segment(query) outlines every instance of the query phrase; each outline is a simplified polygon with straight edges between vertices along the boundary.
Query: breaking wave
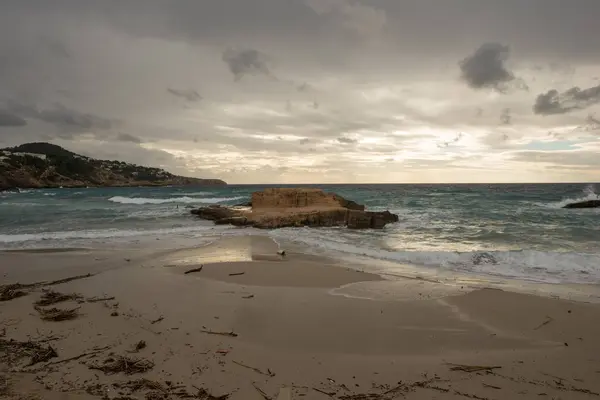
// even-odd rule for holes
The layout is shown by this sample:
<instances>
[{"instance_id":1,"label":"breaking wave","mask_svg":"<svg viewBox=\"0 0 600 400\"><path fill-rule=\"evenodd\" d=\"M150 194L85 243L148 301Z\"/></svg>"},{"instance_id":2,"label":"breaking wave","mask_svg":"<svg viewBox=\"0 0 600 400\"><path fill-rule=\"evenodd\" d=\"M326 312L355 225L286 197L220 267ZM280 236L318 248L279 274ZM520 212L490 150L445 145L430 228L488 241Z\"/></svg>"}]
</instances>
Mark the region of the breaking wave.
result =
<instances>
[{"instance_id":1,"label":"breaking wave","mask_svg":"<svg viewBox=\"0 0 600 400\"><path fill-rule=\"evenodd\" d=\"M597 282L600 278L600 255L570 252L550 252L530 250L496 251L404 251L384 250L341 238L339 234L333 234L327 230L311 230L303 228L287 228L270 232L270 236L303 244L327 252L370 258L408 265L436 268L465 273L474 273L506 278L514 278L543 283L558 283L563 282L586 283Z\"/></svg>"},{"instance_id":2,"label":"breaking wave","mask_svg":"<svg viewBox=\"0 0 600 400\"><path fill-rule=\"evenodd\" d=\"M595 185L591 184L585 187L582 191L582 195L578 197L574 198L566 198L558 202L546 203L545 206L552 208L562 208L569 204L587 201L592 200L600 200L600 194L597 193Z\"/></svg>"},{"instance_id":3,"label":"breaking wave","mask_svg":"<svg viewBox=\"0 0 600 400\"><path fill-rule=\"evenodd\" d=\"M226 197L204 198L193 198L188 196L167 198L154 198L132 197L115 196L108 199L111 202L123 204L135 204L139 205L150 204L181 203L188 204L193 204L197 203L204 204L211 204L224 203L244 199L244 197Z\"/></svg>"}]
</instances>

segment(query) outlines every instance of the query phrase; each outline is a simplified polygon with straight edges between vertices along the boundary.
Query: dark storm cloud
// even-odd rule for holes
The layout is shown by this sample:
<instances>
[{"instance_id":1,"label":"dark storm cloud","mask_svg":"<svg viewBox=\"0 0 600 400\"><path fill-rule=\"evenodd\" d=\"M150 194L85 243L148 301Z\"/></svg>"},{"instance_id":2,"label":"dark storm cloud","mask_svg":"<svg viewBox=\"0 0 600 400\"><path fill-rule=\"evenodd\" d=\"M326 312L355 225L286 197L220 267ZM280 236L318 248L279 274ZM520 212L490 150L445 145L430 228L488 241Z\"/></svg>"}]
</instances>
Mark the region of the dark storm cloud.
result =
<instances>
[{"instance_id":1,"label":"dark storm cloud","mask_svg":"<svg viewBox=\"0 0 600 400\"><path fill-rule=\"evenodd\" d=\"M122 142L141 143L142 143L142 140L139 138L135 136L129 134L123 133L119 133L117 136L117 140Z\"/></svg>"},{"instance_id":2,"label":"dark storm cloud","mask_svg":"<svg viewBox=\"0 0 600 400\"><path fill-rule=\"evenodd\" d=\"M228 49L222 54L222 59L228 66L236 81L241 80L246 75L258 75L273 76L267 65L267 59L266 55L255 49Z\"/></svg>"},{"instance_id":3,"label":"dark storm cloud","mask_svg":"<svg viewBox=\"0 0 600 400\"><path fill-rule=\"evenodd\" d=\"M345 137L341 137L337 138L337 141L342 144L354 144L358 142L356 141L358 140Z\"/></svg>"},{"instance_id":4,"label":"dark storm cloud","mask_svg":"<svg viewBox=\"0 0 600 400\"><path fill-rule=\"evenodd\" d=\"M516 79L514 74L508 70L505 64L509 57L510 51L509 46L504 45L497 43L486 43L482 45L471 55L462 60L459 64L461 72L461 78L471 87L475 89L488 88L492 88L501 91L505 91L508 83Z\"/></svg>"},{"instance_id":5,"label":"dark storm cloud","mask_svg":"<svg viewBox=\"0 0 600 400\"><path fill-rule=\"evenodd\" d=\"M171 94L177 97L181 97L190 102L196 102L201 100L202 96L195 90L189 89L190 90L185 90L169 88L166 90Z\"/></svg>"},{"instance_id":6,"label":"dark storm cloud","mask_svg":"<svg viewBox=\"0 0 600 400\"><path fill-rule=\"evenodd\" d=\"M568 112L587 108L596 104L600 103L600 85L581 90L579 87L573 87L561 93L554 89L548 91L537 96L533 109L534 113L542 115L563 114Z\"/></svg>"},{"instance_id":7,"label":"dark storm cloud","mask_svg":"<svg viewBox=\"0 0 600 400\"><path fill-rule=\"evenodd\" d=\"M27 125L27 121L21 117L6 110L0 110L0 127L19 127Z\"/></svg>"},{"instance_id":8,"label":"dark storm cloud","mask_svg":"<svg viewBox=\"0 0 600 400\"><path fill-rule=\"evenodd\" d=\"M500 115L500 123L503 125L511 125L512 119L511 110L510 108L506 108L504 109L503 109Z\"/></svg>"}]
</instances>

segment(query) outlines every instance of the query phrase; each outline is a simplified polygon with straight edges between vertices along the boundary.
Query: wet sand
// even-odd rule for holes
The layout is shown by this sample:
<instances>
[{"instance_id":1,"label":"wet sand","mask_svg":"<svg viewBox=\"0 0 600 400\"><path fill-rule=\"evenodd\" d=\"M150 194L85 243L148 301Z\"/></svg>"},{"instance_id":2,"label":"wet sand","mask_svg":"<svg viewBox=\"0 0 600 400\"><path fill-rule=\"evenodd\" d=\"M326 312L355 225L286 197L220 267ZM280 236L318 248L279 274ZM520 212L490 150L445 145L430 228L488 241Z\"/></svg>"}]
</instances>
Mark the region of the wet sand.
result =
<instances>
[{"instance_id":1,"label":"wet sand","mask_svg":"<svg viewBox=\"0 0 600 400\"><path fill-rule=\"evenodd\" d=\"M290 391L294 399L498 399L583 399L600 397L600 305L495 290L443 284L417 279L387 280L338 261L289 251L284 258L277 254L278 245L266 237L248 236L224 239L201 248L170 251L120 251L74 249L68 252L1 252L2 283L50 281L90 273L95 275L50 287L55 291L80 294L83 298L46 307L79 308L77 319L59 322L42 320L32 305L48 287L27 288L25 296L0 303L0 333L5 327L0 375L9 380L4 395L0 378L0 398L87 399L99 398L168 399L185 398L184 392L201 399L213 398L198 393L198 387L216 396L230 394L230 399L265 399L275 399L282 388ZM59 356L30 366L28 357L7 364L5 346L8 340L33 340L53 347ZM122 373L110 374L88 367L101 366L107 358L119 356L136 357L155 363L148 372L129 375ZM144 377L161 385L132 392L121 384ZM147 347L132 352L141 339ZM86 302L90 299L115 298L111 300ZM202 266L202 271L184 273Z\"/></svg>"}]
</instances>

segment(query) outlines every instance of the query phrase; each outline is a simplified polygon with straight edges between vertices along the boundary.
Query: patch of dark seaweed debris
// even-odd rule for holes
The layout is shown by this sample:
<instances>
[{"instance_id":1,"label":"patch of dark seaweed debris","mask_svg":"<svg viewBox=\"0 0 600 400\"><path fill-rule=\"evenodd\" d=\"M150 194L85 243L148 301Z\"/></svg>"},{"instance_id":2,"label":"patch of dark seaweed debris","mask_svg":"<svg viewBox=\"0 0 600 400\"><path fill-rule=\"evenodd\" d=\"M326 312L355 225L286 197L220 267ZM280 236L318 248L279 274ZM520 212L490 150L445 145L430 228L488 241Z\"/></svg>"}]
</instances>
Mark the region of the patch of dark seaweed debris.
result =
<instances>
[{"instance_id":1,"label":"patch of dark seaweed debris","mask_svg":"<svg viewBox=\"0 0 600 400\"><path fill-rule=\"evenodd\" d=\"M57 309L59 308L44 309L39 307L35 307L36 311L40 314L40 319L47 321L53 321L57 322L71 320L77 318L79 315L79 311L78 313L79 308L71 309Z\"/></svg>"},{"instance_id":2,"label":"patch of dark seaweed debris","mask_svg":"<svg viewBox=\"0 0 600 400\"><path fill-rule=\"evenodd\" d=\"M4 362L11 365L24 358L30 358L29 366L42 362L45 362L53 358L58 356L56 350L50 346L45 347L33 341L22 342L14 340L10 340L0 339L0 361Z\"/></svg>"},{"instance_id":3,"label":"patch of dark seaweed debris","mask_svg":"<svg viewBox=\"0 0 600 400\"><path fill-rule=\"evenodd\" d=\"M150 370L154 367L154 362L145 359L122 356L110 356L101 364L94 364L88 365L88 368L102 371L103 372L108 375L123 373L127 375L146 372Z\"/></svg>"},{"instance_id":4,"label":"patch of dark seaweed debris","mask_svg":"<svg viewBox=\"0 0 600 400\"><path fill-rule=\"evenodd\" d=\"M80 295L75 293L67 294L62 293L51 290L45 290L39 300L35 302L35 306L48 306L67 301L75 301L80 299L83 297Z\"/></svg>"},{"instance_id":5,"label":"patch of dark seaweed debris","mask_svg":"<svg viewBox=\"0 0 600 400\"><path fill-rule=\"evenodd\" d=\"M4 285L0 286L0 301L4 302L5 301L9 301L21 297L26 296L27 292L20 290L24 288L24 285L18 284L12 284Z\"/></svg>"}]
</instances>

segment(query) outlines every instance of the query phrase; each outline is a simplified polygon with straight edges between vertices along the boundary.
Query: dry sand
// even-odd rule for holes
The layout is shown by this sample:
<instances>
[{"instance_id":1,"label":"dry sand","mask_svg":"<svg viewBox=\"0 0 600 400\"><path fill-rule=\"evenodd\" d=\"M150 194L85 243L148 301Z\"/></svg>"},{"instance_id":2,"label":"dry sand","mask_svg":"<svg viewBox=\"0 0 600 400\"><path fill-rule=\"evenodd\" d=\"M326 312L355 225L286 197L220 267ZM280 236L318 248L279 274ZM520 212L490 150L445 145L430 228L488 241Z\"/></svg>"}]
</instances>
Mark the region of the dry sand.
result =
<instances>
[{"instance_id":1,"label":"dry sand","mask_svg":"<svg viewBox=\"0 0 600 400\"><path fill-rule=\"evenodd\" d=\"M231 399L276 399L281 390L281 398L306 399L366 400L371 399L583 399L600 397L600 306L489 289L474 290L413 279L390 282L375 275L359 272L335 260L293 253L278 257L276 244L267 238L249 236L222 240L199 249L133 252L76 249L66 252L0 252L2 284L49 281L91 273L95 275L60 284L25 288L26 295L0 304L0 397L19 399L168 399L187 398L212 399L229 394ZM78 293L83 297L45 308L78 309L78 318L59 322L42 320L33 306L47 288L64 293ZM31 357L16 359L12 340L37 342L41 347L52 346L59 356L28 366ZM120 361L119 355L154 363L149 372L111 374L91 367L103 368L105 360ZM392 285L399 293L395 299L371 300L369 293ZM130 360L123 367L131 372L144 364ZM123 384L132 381L142 387L135 391ZM145 341L145 348L134 350L138 342ZM201 271L184 274L203 265ZM87 301L115 297L105 301Z\"/></svg>"}]
</instances>

